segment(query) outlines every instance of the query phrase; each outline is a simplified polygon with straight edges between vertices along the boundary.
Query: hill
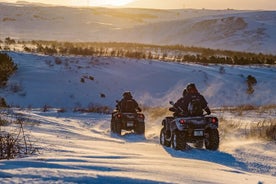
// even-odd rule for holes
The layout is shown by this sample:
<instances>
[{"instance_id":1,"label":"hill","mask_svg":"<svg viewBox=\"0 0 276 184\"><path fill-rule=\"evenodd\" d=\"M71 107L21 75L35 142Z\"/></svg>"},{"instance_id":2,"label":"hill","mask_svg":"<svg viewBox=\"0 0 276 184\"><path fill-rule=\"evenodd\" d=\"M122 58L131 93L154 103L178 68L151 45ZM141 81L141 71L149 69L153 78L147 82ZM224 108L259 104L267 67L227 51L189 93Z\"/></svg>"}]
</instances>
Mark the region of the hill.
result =
<instances>
[{"instance_id":1,"label":"hill","mask_svg":"<svg viewBox=\"0 0 276 184\"><path fill-rule=\"evenodd\" d=\"M63 7L21 3L15 4L0 3L0 23L1 31L0 38L10 37L23 40L41 40L74 41L90 41L107 42L109 41L132 42L154 44L182 44L188 46L205 47L209 48L251 52L271 54L275 53L276 43L275 29L276 11L248 11L226 10L195 10L191 9L175 10L130 9L86 8L81 8Z\"/></svg>"},{"instance_id":2,"label":"hill","mask_svg":"<svg viewBox=\"0 0 276 184\"><path fill-rule=\"evenodd\" d=\"M276 101L275 97L276 85L275 74L276 68L272 66L241 66L219 65L205 65L185 63L172 63L150 60L142 60L122 58L82 56L50 56L11 52L8 52L18 66L18 70L9 80L6 88L0 90L1 94L11 106L30 107L42 107L46 105L53 107L66 108L72 109L76 107L103 106L114 107L116 100L121 98L121 94L126 90L130 90L143 106L168 106L170 100L176 101L180 96L183 90L189 82L194 82L197 86L199 90L206 98L211 108L226 106L248 105L248 104L257 106L271 104ZM247 93L248 87L247 78L249 75L254 77L257 81L252 94Z\"/></svg>"}]
</instances>

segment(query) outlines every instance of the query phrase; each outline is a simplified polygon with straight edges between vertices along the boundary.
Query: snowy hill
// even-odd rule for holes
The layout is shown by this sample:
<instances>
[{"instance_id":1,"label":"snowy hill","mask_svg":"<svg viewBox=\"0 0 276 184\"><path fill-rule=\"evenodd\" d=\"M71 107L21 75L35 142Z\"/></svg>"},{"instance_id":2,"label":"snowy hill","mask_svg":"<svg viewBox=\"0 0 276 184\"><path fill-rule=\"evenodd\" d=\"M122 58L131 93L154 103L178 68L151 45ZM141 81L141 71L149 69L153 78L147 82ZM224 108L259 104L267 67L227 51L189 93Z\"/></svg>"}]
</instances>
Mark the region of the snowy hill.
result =
<instances>
[{"instance_id":1,"label":"snowy hill","mask_svg":"<svg viewBox=\"0 0 276 184\"><path fill-rule=\"evenodd\" d=\"M8 103L14 106L27 107L42 107L46 105L53 107L66 108L72 109L76 107L87 107L93 105L107 106L114 107L116 100L120 99L123 92L128 90L132 91L136 99L144 106L163 106L167 107L170 100L176 101L180 96L183 90L189 82L194 82L200 91L208 100L210 107L214 107L244 105L261 105L274 104L276 101L275 92L276 94L276 68L267 66L230 66L210 65L206 66L194 64L183 64L131 59L95 57L58 57L38 55L10 52L9 54L18 65L18 70L14 76L10 79L6 88L0 90L1 96L5 97ZM255 92L249 96L246 92L247 88L246 79L248 75L254 76L257 80L257 84L254 88ZM220 71L223 67L223 73Z\"/></svg>"},{"instance_id":2,"label":"snowy hill","mask_svg":"<svg viewBox=\"0 0 276 184\"><path fill-rule=\"evenodd\" d=\"M225 10L195 10L191 9L175 10L128 9L87 8L76 8L64 7L42 6L27 4L14 4L0 3L0 39L11 37L16 39L39 40L78 41L104 41L133 42L159 44L181 44L189 46L193 46L252 52L275 53L276 49L276 38L275 34L276 16L276 11L247 11Z\"/></svg>"}]
</instances>

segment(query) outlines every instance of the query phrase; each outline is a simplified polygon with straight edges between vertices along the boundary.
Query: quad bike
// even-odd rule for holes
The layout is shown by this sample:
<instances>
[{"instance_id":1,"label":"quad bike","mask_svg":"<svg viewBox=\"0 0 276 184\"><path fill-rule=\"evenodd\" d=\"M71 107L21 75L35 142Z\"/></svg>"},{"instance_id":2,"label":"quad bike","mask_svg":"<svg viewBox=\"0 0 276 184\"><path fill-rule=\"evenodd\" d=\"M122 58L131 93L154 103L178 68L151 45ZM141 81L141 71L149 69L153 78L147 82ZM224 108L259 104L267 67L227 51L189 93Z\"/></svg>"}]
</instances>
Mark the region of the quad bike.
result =
<instances>
[{"instance_id":1,"label":"quad bike","mask_svg":"<svg viewBox=\"0 0 276 184\"><path fill-rule=\"evenodd\" d=\"M217 150L219 146L218 118L211 115L201 115L203 116L186 117L182 116L172 117L166 117L162 122L163 126L160 132L160 144L168 147L172 146L176 150L185 150L187 147L187 143L193 143L196 148L203 148L204 144L206 149L211 150ZM170 108L170 111L176 112L175 108ZM170 102L171 105L174 105L174 102Z\"/></svg>"},{"instance_id":2,"label":"quad bike","mask_svg":"<svg viewBox=\"0 0 276 184\"><path fill-rule=\"evenodd\" d=\"M140 113L141 112L131 113L124 113L117 110L116 110L112 113L111 126L110 124L111 130L111 132L121 135L122 130L132 131L133 129L134 133L144 135L145 131L145 124L144 120L145 118L144 114Z\"/></svg>"}]
</instances>

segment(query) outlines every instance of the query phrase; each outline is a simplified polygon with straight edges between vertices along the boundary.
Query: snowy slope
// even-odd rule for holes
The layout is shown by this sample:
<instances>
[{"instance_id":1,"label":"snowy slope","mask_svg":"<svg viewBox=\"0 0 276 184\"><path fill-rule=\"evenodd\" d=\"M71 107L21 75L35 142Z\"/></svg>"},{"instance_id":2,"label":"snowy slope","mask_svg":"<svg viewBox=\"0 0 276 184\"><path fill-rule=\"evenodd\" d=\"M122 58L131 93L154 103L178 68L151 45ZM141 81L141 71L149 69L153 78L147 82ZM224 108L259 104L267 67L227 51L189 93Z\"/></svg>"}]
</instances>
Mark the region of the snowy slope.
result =
<instances>
[{"instance_id":1,"label":"snowy slope","mask_svg":"<svg viewBox=\"0 0 276 184\"><path fill-rule=\"evenodd\" d=\"M15 4L0 3L0 39L11 37L16 39L35 40L82 41L104 41L133 42L157 44L181 44L189 46L195 46L252 52L275 53L276 49L276 38L275 34L276 20L276 11L248 11L226 10L194 10L190 9L176 10L129 9L84 8L54 7L21 4L13 5Z\"/></svg>"},{"instance_id":2,"label":"snowy slope","mask_svg":"<svg viewBox=\"0 0 276 184\"><path fill-rule=\"evenodd\" d=\"M275 94L276 92L276 68L271 66L228 66L210 65L206 66L193 64L183 64L131 59L114 58L72 57L57 57L9 52L10 55L19 68L17 73L11 77L6 88L0 90L1 96L5 97L8 103L14 106L27 107L42 107L45 105L62 108L88 107L90 105L98 105L114 107L115 101L121 98L121 94L126 90L130 90L142 106L168 106L170 100L176 101L182 93L182 91L189 82L194 82L197 86L200 92L205 96L211 107L243 105L245 104L258 105L275 104L276 100ZM255 91L251 96L246 93L247 87L246 78L249 75L255 76L258 85L254 86ZM225 69L225 73L220 72L221 67ZM106 97L101 97L103 93ZM93 77L92 81L89 77Z\"/></svg>"}]
</instances>

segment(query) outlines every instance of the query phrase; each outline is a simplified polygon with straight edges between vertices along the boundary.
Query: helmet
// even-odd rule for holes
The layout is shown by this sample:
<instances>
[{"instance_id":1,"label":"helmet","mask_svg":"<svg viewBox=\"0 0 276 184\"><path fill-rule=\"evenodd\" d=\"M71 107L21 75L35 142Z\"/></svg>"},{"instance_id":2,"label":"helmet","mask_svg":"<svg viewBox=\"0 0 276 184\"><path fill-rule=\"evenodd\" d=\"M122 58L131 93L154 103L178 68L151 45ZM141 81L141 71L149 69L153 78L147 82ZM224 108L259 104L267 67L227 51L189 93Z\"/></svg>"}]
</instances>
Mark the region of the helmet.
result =
<instances>
[{"instance_id":1,"label":"helmet","mask_svg":"<svg viewBox=\"0 0 276 184\"><path fill-rule=\"evenodd\" d=\"M130 91L126 91L123 93L123 97L126 98L132 98L131 92Z\"/></svg>"},{"instance_id":2,"label":"helmet","mask_svg":"<svg viewBox=\"0 0 276 184\"><path fill-rule=\"evenodd\" d=\"M183 91L182 95L183 97L187 95L187 92L188 94L186 87Z\"/></svg>"},{"instance_id":3,"label":"helmet","mask_svg":"<svg viewBox=\"0 0 276 184\"><path fill-rule=\"evenodd\" d=\"M186 86L187 92L192 93L198 92L196 87L194 83L188 83L187 88Z\"/></svg>"}]
</instances>

